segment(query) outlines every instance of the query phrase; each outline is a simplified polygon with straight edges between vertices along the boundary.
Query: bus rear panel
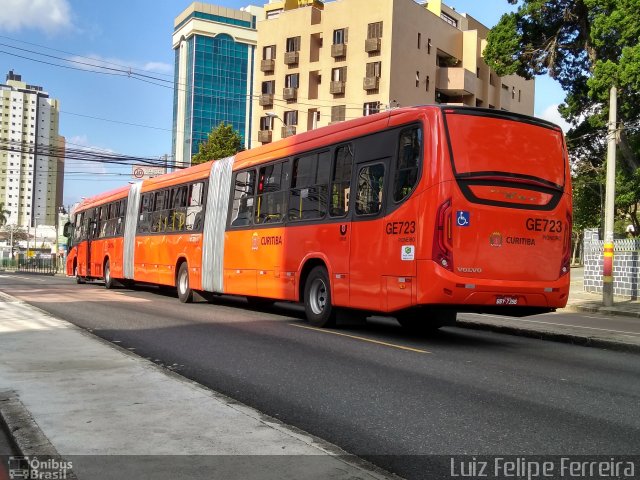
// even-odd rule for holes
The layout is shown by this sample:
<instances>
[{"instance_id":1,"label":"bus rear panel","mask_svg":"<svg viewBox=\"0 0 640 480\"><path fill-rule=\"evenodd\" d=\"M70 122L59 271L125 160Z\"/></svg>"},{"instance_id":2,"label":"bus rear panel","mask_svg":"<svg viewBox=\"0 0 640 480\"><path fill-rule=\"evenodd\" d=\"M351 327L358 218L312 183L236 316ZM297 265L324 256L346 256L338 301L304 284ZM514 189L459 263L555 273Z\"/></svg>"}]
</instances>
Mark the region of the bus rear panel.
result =
<instances>
[{"instance_id":1,"label":"bus rear panel","mask_svg":"<svg viewBox=\"0 0 640 480\"><path fill-rule=\"evenodd\" d=\"M571 191L567 157L562 131L552 124L529 117L478 109L446 108L442 112L442 132L445 140L440 158L441 182L426 199L434 210L433 235L431 259L420 262L418 276L423 280L418 299L419 304L455 305L458 311L496 312L519 316L549 311L566 306L569 288L569 265L571 245Z\"/></svg>"}]
</instances>

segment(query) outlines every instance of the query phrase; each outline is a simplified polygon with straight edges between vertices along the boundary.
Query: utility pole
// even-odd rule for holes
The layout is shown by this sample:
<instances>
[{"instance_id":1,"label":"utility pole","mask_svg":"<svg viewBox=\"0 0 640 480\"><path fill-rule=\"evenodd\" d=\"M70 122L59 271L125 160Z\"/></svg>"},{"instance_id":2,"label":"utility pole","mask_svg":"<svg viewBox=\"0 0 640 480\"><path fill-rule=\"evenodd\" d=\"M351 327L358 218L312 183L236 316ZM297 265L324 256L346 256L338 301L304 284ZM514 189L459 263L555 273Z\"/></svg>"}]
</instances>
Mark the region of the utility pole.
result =
<instances>
[{"instance_id":1,"label":"utility pole","mask_svg":"<svg viewBox=\"0 0 640 480\"><path fill-rule=\"evenodd\" d=\"M607 162L606 177L604 250L603 253L603 302L604 306L613 306L613 272L614 250L614 237L613 233L614 227L615 205L615 183L616 169L617 105L617 89L614 84L610 91Z\"/></svg>"}]
</instances>

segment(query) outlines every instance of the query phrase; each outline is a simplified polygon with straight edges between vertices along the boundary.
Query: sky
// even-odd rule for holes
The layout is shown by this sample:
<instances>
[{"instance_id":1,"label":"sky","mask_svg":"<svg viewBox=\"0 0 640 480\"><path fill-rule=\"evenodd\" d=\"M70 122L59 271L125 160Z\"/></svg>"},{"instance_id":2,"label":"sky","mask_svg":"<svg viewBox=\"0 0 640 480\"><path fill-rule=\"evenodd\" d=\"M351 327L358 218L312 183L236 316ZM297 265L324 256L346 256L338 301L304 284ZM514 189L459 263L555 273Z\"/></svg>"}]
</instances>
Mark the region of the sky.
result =
<instances>
[{"instance_id":1,"label":"sky","mask_svg":"<svg viewBox=\"0 0 640 480\"><path fill-rule=\"evenodd\" d=\"M174 18L190 4L191 0L114 0L104 1L70 0L0 0L0 83L10 69L21 76L26 83L42 86L52 98L60 100L60 134L65 136L68 148L92 148L125 155L154 158L171 154L173 103L173 73L174 55L171 43ZM131 180L131 168L68 159L66 166L64 193L64 204L68 206L85 197L123 185ZM502 14L515 8L505 0L451 0L444 2L462 13L467 13L489 27L495 25ZM557 83L546 76L536 78L535 115L565 126L556 110L564 98L564 94ZM112 75L94 73L81 63L68 63L64 59L87 63L98 63L115 69ZM210 3L238 9L249 4L250 0L218 0ZM151 76L145 82L121 73L129 69ZM49 64L63 64L70 68L63 68Z\"/></svg>"}]
</instances>

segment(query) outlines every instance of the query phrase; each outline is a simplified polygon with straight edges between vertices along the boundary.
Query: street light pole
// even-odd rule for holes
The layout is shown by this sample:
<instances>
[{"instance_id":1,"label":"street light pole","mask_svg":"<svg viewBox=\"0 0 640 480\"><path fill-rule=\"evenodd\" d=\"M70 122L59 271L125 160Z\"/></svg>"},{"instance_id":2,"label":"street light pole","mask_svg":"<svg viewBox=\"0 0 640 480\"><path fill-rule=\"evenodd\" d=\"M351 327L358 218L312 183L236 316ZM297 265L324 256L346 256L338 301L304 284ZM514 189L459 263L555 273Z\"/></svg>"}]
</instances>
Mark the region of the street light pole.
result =
<instances>
[{"instance_id":1,"label":"street light pole","mask_svg":"<svg viewBox=\"0 0 640 480\"><path fill-rule=\"evenodd\" d=\"M603 302L604 306L613 306L613 284L614 236L615 196L616 154L616 138L617 134L616 130L617 118L617 90L615 84L610 91L609 123L608 128L608 140L605 201L605 217L603 263Z\"/></svg>"}]
</instances>

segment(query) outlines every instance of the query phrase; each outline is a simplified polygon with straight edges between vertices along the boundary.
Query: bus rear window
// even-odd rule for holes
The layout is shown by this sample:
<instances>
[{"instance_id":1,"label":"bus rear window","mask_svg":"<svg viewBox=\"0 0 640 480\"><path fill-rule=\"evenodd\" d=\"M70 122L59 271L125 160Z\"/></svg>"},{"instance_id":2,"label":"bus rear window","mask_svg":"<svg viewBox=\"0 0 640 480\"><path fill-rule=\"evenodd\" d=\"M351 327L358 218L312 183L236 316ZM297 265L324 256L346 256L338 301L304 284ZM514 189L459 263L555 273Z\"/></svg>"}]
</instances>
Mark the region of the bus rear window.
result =
<instances>
[{"instance_id":1,"label":"bus rear window","mask_svg":"<svg viewBox=\"0 0 640 480\"><path fill-rule=\"evenodd\" d=\"M446 121L452 152L454 170L457 175L466 175L500 173L506 173L539 178L547 183L563 187L565 182L565 164L562 133L558 130L527 122L496 117L455 113L446 115Z\"/></svg>"}]
</instances>

